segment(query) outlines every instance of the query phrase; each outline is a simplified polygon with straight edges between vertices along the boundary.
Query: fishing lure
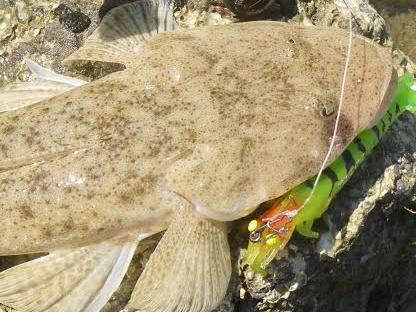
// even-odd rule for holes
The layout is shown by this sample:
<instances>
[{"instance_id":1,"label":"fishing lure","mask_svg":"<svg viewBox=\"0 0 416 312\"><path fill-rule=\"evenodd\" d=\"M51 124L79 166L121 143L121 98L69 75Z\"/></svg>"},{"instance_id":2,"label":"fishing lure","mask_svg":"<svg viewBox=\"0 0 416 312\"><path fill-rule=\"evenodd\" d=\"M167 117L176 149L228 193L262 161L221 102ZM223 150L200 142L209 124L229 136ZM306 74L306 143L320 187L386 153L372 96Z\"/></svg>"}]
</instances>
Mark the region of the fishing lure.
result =
<instances>
[{"instance_id":1,"label":"fishing lure","mask_svg":"<svg viewBox=\"0 0 416 312\"><path fill-rule=\"evenodd\" d=\"M416 85L411 74L405 74L400 78L394 98L384 116L370 129L362 131L337 159L330 164L323 172L316 184L315 190L313 190L316 176L309 179L277 199L272 207L258 218L250 222L248 226L250 240L246 257L246 262L256 272L263 273L268 264L273 260L277 253L285 247L295 229L302 235L311 238L318 238L320 234L312 230L314 220L319 219L327 209L330 203L366 157L379 142L392 123L405 111L416 113Z\"/></svg>"}]
</instances>

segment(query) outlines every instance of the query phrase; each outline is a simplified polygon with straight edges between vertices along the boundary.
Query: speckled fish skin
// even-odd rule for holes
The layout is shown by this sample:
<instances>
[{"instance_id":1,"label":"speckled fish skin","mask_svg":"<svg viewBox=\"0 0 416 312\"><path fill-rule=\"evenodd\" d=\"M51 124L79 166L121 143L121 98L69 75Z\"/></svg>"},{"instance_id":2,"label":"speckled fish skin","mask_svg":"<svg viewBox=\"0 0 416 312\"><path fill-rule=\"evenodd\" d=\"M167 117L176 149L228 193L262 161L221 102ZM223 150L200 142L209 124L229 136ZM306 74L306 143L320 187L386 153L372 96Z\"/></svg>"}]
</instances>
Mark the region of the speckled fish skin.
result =
<instances>
[{"instance_id":1,"label":"speckled fish skin","mask_svg":"<svg viewBox=\"0 0 416 312\"><path fill-rule=\"evenodd\" d=\"M171 211L185 199L193 203L201 214L221 221L241 218L262 202L280 195L317 172L327 151L336 115L321 117L322 107L332 112L338 103L342 71L344 66L348 36L345 32L332 29L319 30L274 22L252 22L161 34L148 40L133 63L124 71L115 73L49 100L12 112L0 114L0 213L3 217L0 226L0 254L14 254L50 250L60 246L74 246L106 238L116 233L148 226L165 228ZM340 130L333 158L341 152L359 131L370 126L384 110L395 84L389 51L359 37L354 37Z\"/></svg>"}]
</instances>

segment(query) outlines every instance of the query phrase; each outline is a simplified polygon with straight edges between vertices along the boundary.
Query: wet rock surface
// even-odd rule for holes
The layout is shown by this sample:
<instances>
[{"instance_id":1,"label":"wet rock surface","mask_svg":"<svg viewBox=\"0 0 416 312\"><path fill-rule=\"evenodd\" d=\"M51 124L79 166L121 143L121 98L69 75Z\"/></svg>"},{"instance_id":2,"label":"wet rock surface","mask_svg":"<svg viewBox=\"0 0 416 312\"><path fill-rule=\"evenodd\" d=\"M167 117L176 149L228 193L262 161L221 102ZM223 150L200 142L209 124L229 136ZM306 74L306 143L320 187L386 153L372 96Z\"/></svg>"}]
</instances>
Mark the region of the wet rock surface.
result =
<instances>
[{"instance_id":1,"label":"wet rock surface","mask_svg":"<svg viewBox=\"0 0 416 312\"><path fill-rule=\"evenodd\" d=\"M289 245L271 265L265 277L255 275L242 264L248 237L246 229L249 218L232 223L230 235L234 271L227 295L218 311L416 311L416 199L416 118L406 113L391 128L382 141L336 198L324 218L314 226L322 234L320 240L307 239L295 234ZM111 8L130 1L123 0L93 1L64 0L60 1L0 1L0 86L9 82L28 79L29 74L23 63L23 59L28 57L58 72L67 72L61 65L62 59L78 48L97 25L101 17ZM400 71L407 70L414 71L416 29L415 25L416 7L413 0L373 0L377 12L364 1L356 0L340 1L318 0L301 1L283 0L255 4L260 5L267 3L267 8L256 15L237 12L233 13L220 2L195 1L178 13L178 18L183 15L182 23L192 27L207 23L226 23L237 19L246 20L263 18L309 24L348 28L348 10L342 5L347 2L352 9L354 31L373 39L383 45L394 48L395 62ZM104 311L119 311L127 302L135 283L160 236L159 235L142 243L120 288L105 307ZM94 66L88 62L75 69L77 77L93 79L102 76L108 69ZM28 260L33 256L16 256L12 257L0 257L0 271ZM237 3L246 10L247 2L241 2Z\"/></svg>"},{"instance_id":2,"label":"wet rock surface","mask_svg":"<svg viewBox=\"0 0 416 312\"><path fill-rule=\"evenodd\" d=\"M374 5L385 19L390 34L396 46L412 59L416 60L416 38L414 35L414 31L416 28L416 1L408 0L395 1L383 0L373 0Z\"/></svg>"},{"instance_id":3,"label":"wet rock surface","mask_svg":"<svg viewBox=\"0 0 416 312\"><path fill-rule=\"evenodd\" d=\"M54 14L59 17L60 23L64 25L68 30L74 33L79 33L87 29L91 23L91 21L89 17L81 12L80 11L71 9L70 7L64 4L60 4L54 11Z\"/></svg>"},{"instance_id":4,"label":"wet rock surface","mask_svg":"<svg viewBox=\"0 0 416 312\"><path fill-rule=\"evenodd\" d=\"M60 73L65 71L61 64L62 60L80 46L85 38L96 26L99 20L98 11L102 1L65 1L66 7L82 9L82 14L91 21L90 25L80 33L76 33L68 29L68 25L78 25L79 17L72 19L66 15L62 15L63 19L59 17L55 12L62 3L58 1L19 1L0 1L0 87L8 82L17 81L24 81L28 79L29 73L23 61L25 57L36 61ZM84 21L83 29L87 25ZM82 28L77 26L77 31Z\"/></svg>"}]
</instances>

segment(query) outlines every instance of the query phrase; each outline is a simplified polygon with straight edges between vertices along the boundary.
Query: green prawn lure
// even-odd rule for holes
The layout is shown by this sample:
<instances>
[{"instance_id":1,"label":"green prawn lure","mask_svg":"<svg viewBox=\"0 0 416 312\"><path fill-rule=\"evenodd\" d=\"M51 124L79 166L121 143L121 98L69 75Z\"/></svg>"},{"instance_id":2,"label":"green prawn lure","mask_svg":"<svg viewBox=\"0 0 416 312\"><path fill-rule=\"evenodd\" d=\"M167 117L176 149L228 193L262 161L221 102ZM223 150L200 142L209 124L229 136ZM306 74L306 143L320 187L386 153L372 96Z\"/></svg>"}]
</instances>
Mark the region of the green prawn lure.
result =
<instances>
[{"instance_id":1,"label":"green prawn lure","mask_svg":"<svg viewBox=\"0 0 416 312\"><path fill-rule=\"evenodd\" d=\"M295 228L301 235L312 238L318 238L319 234L312 230L314 220L320 218L327 209L331 201L349 179L361 163L378 143L391 124L405 111L416 113L416 84L411 74L405 74L399 80L396 92L392 102L384 115L375 126L360 133L339 157L335 160L325 169L317 182L313 192L316 176L311 178L277 199L272 207L258 218L250 222L248 226L250 240L245 261L255 272L264 273L266 267L273 260L277 253L285 247Z\"/></svg>"}]
</instances>

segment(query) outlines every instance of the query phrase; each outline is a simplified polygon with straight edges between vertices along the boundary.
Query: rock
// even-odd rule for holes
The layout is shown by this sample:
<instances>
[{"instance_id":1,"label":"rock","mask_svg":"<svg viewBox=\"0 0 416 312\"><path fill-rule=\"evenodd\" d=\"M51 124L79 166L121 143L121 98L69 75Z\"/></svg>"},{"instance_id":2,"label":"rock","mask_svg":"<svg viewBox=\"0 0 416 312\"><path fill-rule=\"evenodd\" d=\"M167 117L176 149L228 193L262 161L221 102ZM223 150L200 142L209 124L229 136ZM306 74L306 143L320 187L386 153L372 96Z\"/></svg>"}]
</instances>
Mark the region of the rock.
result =
<instances>
[{"instance_id":1,"label":"rock","mask_svg":"<svg viewBox=\"0 0 416 312\"><path fill-rule=\"evenodd\" d=\"M58 16L60 23L64 24L67 29L75 33L79 33L87 29L91 23L91 21L89 17L81 12L76 10L73 10L65 4L61 4L54 10L54 14Z\"/></svg>"},{"instance_id":2,"label":"rock","mask_svg":"<svg viewBox=\"0 0 416 312\"><path fill-rule=\"evenodd\" d=\"M416 1L408 0L374 0L373 2L375 7L379 10L380 14L385 18L387 26L396 46L412 59L416 60L416 39L414 31L416 27Z\"/></svg>"},{"instance_id":3,"label":"rock","mask_svg":"<svg viewBox=\"0 0 416 312\"><path fill-rule=\"evenodd\" d=\"M0 87L7 82L12 82L18 80L27 80L29 75L23 62L24 57L29 58L51 68L55 71L61 73L65 71L61 63L63 59L75 50L80 47L84 40L98 23L99 19L99 12L101 5L101 0L83 1L81 6L82 10L82 14L86 15L91 21L89 28L81 33L76 33L68 29L64 23L59 23L59 17L53 13L63 1L56 0L46 1L24 1L20 0L7 2L0 6ZM76 8L79 1L75 0L69 0L64 3L67 7ZM86 26L86 21L74 25L77 31ZM91 69L91 76L95 77L100 76L96 71ZM89 76L89 72L84 70L80 73L85 76ZM79 20L75 19L67 21L69 24Z\"/></svg>"},{"instance_id":4,"label":"rock","mask_svg":"<svg viewBox=\"0 0 416 312\"><path fill-rule=\"evenodd\" d=\"M315 0L311 1L303 0L298 0L297 5L299 14L296 19L308 24L312 24L318 26L327 26L348 29L349 19L349 15L351 12L353 31L386 46L391 45L391 43L384 19L378 13L366 0L336 0L332 1L324 0Z\"/></svg>"},{"instance_id":5,"label":"rock","mask_svg":"<svg viewBox=\"0 0 416 312\"><path fill-rule=\"evenodd\" d=\"M26 3L22 1L18 1L17 3L16 1L16 14L17 20L21 23L29 22L28 21L30 17L30 16Z\"/></svg>"},{"instance_id":6,"label":"rock","mask_svg":"<svg viewBox=\"0 0 416 312\"><path fill-rule=\"evenodd\" d=\"M226 8L217 6L209 6L206 10L198 9L194 9L184 6L175 12L175 17L180 27L185 28L193 28L198 27L202 25L224 25L232 23L236 20L232 12Z\"/></svg>"},{"instance_id":7,"label":"rock","mask_svg":"<svg viewBox=\"0 0 416 312\"><path fill-rule=\"evenodd\" d=\"M233 8L233 9L238 15L243 16L254 16L264 12L265 11L276 1L272 0L255 0L251 1L245 0L236 0L232 2Z\"/></svg>"}]
</instances>

